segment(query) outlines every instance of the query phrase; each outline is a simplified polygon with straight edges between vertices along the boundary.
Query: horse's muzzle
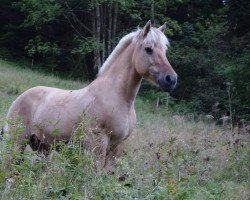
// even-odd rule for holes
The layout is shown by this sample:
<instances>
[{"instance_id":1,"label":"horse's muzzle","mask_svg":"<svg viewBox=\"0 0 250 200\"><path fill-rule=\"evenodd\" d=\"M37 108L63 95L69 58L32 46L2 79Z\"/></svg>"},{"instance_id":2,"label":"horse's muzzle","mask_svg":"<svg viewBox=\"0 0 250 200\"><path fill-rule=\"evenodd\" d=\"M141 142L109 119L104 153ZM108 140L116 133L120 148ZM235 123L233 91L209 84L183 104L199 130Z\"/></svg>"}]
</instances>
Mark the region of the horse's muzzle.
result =
<instances>
[{"instance_id":1,"label":"horse's muzzle","mask_svg":"<svg viewBox=\"0 0 250 200\"><path fill-rule=\"evenodd\" d=\"M177 76L174 72L174 74L170 74L160 73L157 75L157 79L158 83L162 89L166 92L170 92L176 87L177 81Z\"/></svg>"}]
</instances>

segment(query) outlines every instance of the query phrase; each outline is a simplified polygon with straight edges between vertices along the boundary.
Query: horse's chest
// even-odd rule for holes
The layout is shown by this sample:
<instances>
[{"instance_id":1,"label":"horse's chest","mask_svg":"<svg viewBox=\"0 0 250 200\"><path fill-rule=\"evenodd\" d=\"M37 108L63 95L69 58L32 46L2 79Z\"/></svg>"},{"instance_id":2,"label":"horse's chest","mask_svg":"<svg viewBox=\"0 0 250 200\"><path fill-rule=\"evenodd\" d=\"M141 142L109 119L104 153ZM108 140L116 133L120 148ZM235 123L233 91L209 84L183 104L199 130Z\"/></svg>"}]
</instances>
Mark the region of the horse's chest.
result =
<instances>
[{"instance_id":1,"label":"horse's chest","mask_svg":"<svg viewBox=\"0 0 250 200\"><path fill-rule=\"evenodd\" d=\"M115 137L119 138L123 140L127 138L131 133L132 132L135 125L135 116L131 115L131 113L128 113L124 114L118 114L114 116L111 117L111 122L110 120L111 127L111 131L112 131L111 135Z\"/></svg>"}]
</instances>

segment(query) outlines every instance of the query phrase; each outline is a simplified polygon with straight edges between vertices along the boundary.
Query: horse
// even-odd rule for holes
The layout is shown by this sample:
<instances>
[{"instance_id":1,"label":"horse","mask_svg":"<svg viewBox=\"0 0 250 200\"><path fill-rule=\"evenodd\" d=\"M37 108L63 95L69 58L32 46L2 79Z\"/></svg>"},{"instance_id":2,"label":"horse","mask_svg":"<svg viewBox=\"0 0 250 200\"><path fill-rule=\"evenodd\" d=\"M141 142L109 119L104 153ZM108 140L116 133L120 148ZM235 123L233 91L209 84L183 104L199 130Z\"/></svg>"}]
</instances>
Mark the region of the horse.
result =
<instances>
[{"instance_id":1,"label":"horse","mask_svg":"<svg viewBox=\"0 0 250 200\"><path fill-rule=\"evenodd\" d=\"M24 130L18 133L18 138L16 146L20 151L25 149L27 142L34 136L44 144L53 144L60 141L68 142L72 136L74 131L82 120L89 118L95 119L90 123L88 128L96 142L96 146L94 152L98 158L98 161L103 168L113 164L121 154L125 146L124 143L130 135L135 127L136 123L135 100L137 94L143 77L147 78L167 92L173 90L177 83L177 74L173 69L166 56L166 51L169 45L169 41L164 34L165 24L157 28L152 26L149 20L145 26L124 36L119 42L100 69L97 78L87 86L78 90L65 90L57 88L41 86L34 87L22 93L12 104L8 112L7 117L9 137L12 133L15 125L10 121L18 116L21 120ZM58 130L56 135L52 130Z\"/></svg>"}]
</instances>

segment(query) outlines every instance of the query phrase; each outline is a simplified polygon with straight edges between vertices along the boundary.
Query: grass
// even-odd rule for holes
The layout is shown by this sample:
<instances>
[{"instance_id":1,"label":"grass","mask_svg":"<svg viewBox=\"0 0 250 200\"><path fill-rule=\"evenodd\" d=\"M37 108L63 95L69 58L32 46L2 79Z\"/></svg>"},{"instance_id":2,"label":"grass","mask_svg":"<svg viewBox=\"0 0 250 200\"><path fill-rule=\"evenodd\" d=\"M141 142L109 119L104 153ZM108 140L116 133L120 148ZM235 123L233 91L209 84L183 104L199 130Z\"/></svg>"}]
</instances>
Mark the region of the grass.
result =
<instances>
[{"instance_id":1,"label":"grass","mask_svg":"<svg viewBox=\"0 0 250 200\"><path fill-rule=\"evenodd\" d=\"M18 165L14 164L10 165L6 164L10 157L17 153L11 148L16 141L4 141L4 144L0 144L0 198L5 199L200 199L249 199L249 160L249 134L243 131L231 131L229 127L220 127L212 123L207 123L197 119L191 114L183 116L164 106L156 107L154 103L138 98L136 102L136 107L138 122L137 127L133 134L128 138L125 150L115 167L115 173L111 175L104 172L97 172L93 168L93 156L88 152L83 152L80 141L74 138L68 145L62 145L59 152L53 151L49 157L45 159L42 154L25 149L22 163ZM4 125L6 113L13 100L21 93L32 86L43 85L64 88L79 89L86 83L65 80L35 72L28 69L23 69L5 61L0 61L0 126ZM79 132L83 137L85 133Z\"/></svg>"}]
</instances>

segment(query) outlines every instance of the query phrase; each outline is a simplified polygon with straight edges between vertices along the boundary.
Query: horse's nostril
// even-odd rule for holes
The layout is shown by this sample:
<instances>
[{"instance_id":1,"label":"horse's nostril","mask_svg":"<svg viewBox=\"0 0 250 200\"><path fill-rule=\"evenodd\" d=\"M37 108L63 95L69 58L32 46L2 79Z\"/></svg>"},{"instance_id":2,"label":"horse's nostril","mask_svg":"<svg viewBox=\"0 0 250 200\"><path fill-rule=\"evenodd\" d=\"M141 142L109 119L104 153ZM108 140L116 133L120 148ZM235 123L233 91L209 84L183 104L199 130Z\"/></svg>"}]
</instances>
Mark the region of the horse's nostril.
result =
<instances>
[{"instance_id":1,"label":"horse's nostril","mask_svg":"<svg viewBox=\"0 0 250 200\"><path fill-rule=\"evenodd\" d=\"M166 83L170 85L175 85L177 80L175 76L173 75L166 75L165 78Z\"/></svg>"},{"instance_id":2,"label":"horse's nostril","mask_svg":"<svg viewBox=\"0 0 250 200\"><path fill-rule=\"evenodd\" d=\"M170 75L167 75L165 78L167 82L171 83L171 79Z\"/></svg>"}]
</instances>

